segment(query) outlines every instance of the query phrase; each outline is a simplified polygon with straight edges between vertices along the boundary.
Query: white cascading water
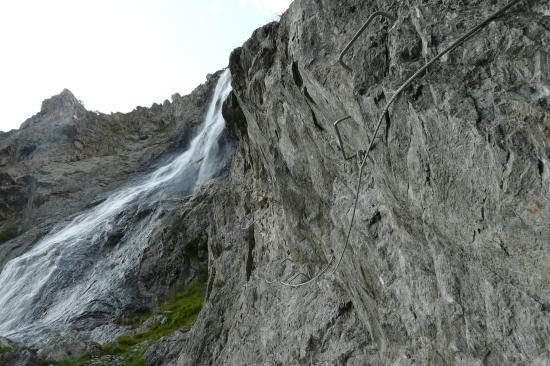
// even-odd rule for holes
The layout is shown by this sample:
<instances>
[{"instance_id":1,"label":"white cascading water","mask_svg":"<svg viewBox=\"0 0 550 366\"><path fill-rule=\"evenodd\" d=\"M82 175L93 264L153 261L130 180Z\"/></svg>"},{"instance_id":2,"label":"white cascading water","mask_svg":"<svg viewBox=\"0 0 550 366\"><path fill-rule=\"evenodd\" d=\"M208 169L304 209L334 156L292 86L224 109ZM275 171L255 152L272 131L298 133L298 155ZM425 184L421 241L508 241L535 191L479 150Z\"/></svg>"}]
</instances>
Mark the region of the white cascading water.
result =
<instances>
[{"instance_id":1,"label":"white cascading water","mask_svg":"<svg viewBox=\"0 0 550 366\"><path fill-rule=\"evenodd\" d=\"M114 192L102 203L80 214L67 224L55 228L35 245L31 250L7 263L0 274L0 335L19 340L35 342L53 332L64 333L66 325L93 315L97 319L113 310L114 306L133 296L124 292L125 285L133 275L149 236L155 227L155 216L141 227L119 248L109 251L107 256L102 250L105 238L116 223L117 217L131 205L138 205L145 201L159 200L159 192L164 200L163 189L174 185L187 185L179 188L180 192L192 193L208 180L215 177L223 166L219 161L228 158L220 140L225 128L221 110L223 102L231 90L231 76L227 69L220 77L201 130L191 142L189 148L171 162L148 175L139 182Z\"/></svg>"}]
</instances>

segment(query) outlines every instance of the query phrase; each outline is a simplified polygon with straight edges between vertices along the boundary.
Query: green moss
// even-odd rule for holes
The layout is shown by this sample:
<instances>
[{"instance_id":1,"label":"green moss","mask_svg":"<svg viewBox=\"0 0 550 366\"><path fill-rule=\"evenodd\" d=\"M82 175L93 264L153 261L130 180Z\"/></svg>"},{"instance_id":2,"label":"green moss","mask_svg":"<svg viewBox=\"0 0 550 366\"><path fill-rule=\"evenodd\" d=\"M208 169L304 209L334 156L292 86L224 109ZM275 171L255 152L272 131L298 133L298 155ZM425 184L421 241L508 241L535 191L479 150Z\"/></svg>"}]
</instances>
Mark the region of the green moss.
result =
<instances>
[{"instance_id":1,"label":"green moss","mask_svg":"<svg viewBox=\"0 0 550 366\"><path fill-rule=\"evenodd\" d=\"M17 236L19 232L18 226L14 224L7 224L0 228L0 244L9 240Z\"/></svg>"},{"instance_id":2,"label":"green moss","mask_svg":"<svg viewBox=\"0 0 550 366\"><path fill-rule=\"evenodd\" d=\"M172 335L175 331L190 328L195 322L203 304L205 291L203 283L195 283L184 294L176 294L170 297L164 306L161 307L158 311L147 316L142 314L128 322L135 327L140 326L149 318L156 315L165 315L167 319L166 323L163 325L158 322L151 327L148 331L130 336L124 336L117 338L118 345L128 347L145 342L153 342L164 336Z\"/></svg>"},{"instance_id":3,"label":"green moss","mask_svg":"<svg viewBox=\"0 0 550 366\"><path fill-rule=\"evenodd\" d=\"M203 304L205 288L203 283L196 282L186 292L172 295L167 301L158 311L151 313L141 314L131 319L126 320L124 324L137 328L152 316L161 315L165 315L167 319L166 323L163 325L158 322L151 327L148 331L136 334L132 336L124 336L118 337L115 344L108 344L102 345L102 351L100 356L92 358L90 355L84 355L77 359L62 361L59 366L82 366L87 364L91 361L101 361L101 357L108 355L114 356L120 361L118 365L139 366L145 365L143 357L149 345L153 343L162 337L172 335L175 331L190 328L195 322Z\"/></svg>"},{"instance_id":4,"label":"green moss","mask_svg":"<svg viewBox=\"0 0 550 366\"><path fill-rule=\"evenodd\" d=\"M10 352L12 349L12 347L8 345L0 345L0 354Z\"/></svg>"},{"instance_id":5,"label":"green moss","mask_svg":"<svg viewBox=\"0 0 550 366\"><path fill-rule=\"evenodd\" d=\"M132 351L132 347L126 346L127 345L113 344L104 344L106 345L102 345L102 353L110 355L121 355L126 354Z\"/></svg>"},{"instance_id":6,"label":"green moss","mask_svg":"<svg viewBox=\"0 0 550 366\"><path fill-rule=\"evenodd\" d=\"M127 358L125 360L125 365L132 366L141 366L145 365L144 358L145 350L143 349L131 355Z\"/></svg>"}]
</instances>

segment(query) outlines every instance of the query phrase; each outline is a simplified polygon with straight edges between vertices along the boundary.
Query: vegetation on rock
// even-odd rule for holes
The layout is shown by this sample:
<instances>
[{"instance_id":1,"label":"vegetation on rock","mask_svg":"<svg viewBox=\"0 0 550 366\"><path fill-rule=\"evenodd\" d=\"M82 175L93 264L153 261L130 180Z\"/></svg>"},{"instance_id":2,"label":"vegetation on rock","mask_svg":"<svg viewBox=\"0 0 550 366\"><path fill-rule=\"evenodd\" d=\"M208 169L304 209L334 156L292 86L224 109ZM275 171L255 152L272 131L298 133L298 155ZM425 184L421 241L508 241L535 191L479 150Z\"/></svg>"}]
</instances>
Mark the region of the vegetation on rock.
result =
<instances>
[{"instance_id":1,"label":"vegetation on rock","mask_svg":"<svg viewBox=\"0 0 550 366\"><path fill-rule=\"evenodd\" d=\"M12 349L12 347L8 345L0 345L0 354L10 352Z\"/></svg>"},{"instance_id":2,"label":"vegetation on rock","mask_svg":"<svg viewBox=\"0 0 550 366\"><path fill-rule=\"evenodd\" d=\"M102 345L101 354L97 356L85 354L76 359L63 360L59 366L99 365L110 364L136 366L144 364L143 357L148 347L162 337L172 335L175 331L187 330L191 328L195 322L204 302L205 287L204 283L195 282L185 292L176 294L170 297L160 309L154 312L138 315L124 323L134 329L140 329L149 319L161 315L165 316L166 321L157 321L147 330L136 332L133 336L119 336L115 343Z\"/></svg>"}]
</instances>

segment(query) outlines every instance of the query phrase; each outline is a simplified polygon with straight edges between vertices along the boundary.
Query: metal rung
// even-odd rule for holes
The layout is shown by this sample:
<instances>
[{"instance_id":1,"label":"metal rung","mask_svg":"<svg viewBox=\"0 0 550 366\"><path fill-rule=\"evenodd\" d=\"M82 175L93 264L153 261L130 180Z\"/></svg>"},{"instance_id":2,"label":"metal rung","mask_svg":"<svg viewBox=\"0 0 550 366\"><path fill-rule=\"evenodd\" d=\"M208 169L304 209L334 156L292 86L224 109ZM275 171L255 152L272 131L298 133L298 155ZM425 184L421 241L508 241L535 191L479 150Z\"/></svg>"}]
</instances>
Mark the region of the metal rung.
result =
<instances>
[{"instance_id":1,"label":"metal rung","mask_svg":"<svg viewBox=\"0 0 550 366\"><path fill-rule=\"evenodd\" d=\"M345 161L353 159L354 156L349 156L349 157L346 155L344 147L343 142L338 126L340 123L345 121L349 119L351 119L351 115L341 119L334 122L334 126L336 133L340 149L343 155Z\"/></svg>"},{"instance_id":2,"label":"metal rung","mask_svg":"<svg viewBox=\"0 0 550 366\"><path fill-rule=\"evenodd\" d=\"M353 70L349 66L344 63L343 59L345 55L360 36L366 29L373 20L377 17L384 17L388 19L392 22L396 22L396 18L385 12L379 11L372 14L368 19L363 26L355 35L340 54L339 59L340 64L347 70L351 72Z\"/></svg>"},{"instance_id":3,"label":"metal rung","mask_svg":"<svg viewBox=\"0 0 550 366\"><path fill-rule=\"evenodd\" d=\"M387 103L383 111L378 120L373 136L363 157L359 164L359 174L357 187L350 223L345 242L344 247L333 271L335 273L343 259L346 250L349 244L351 236L351 232L355 221L356 213L362 181L363 171L364 167L377 136L379 130L384 120L386 114L391 106L396 100L414 80L421 76L429 67L442 57L455 49L460 45L468 40L493 21L500 17L511 8L520 3L527 0L512 0L505 6L489 17L484 21L459 38L446 48L439 53L427 63L419 69L408 79L400 86ZM365 25L345 49L340 56L341 60L347 50L376 14L375 12L369 19ZM350 69L340 60L343 66Z\"/></svg>"}]
</instances>

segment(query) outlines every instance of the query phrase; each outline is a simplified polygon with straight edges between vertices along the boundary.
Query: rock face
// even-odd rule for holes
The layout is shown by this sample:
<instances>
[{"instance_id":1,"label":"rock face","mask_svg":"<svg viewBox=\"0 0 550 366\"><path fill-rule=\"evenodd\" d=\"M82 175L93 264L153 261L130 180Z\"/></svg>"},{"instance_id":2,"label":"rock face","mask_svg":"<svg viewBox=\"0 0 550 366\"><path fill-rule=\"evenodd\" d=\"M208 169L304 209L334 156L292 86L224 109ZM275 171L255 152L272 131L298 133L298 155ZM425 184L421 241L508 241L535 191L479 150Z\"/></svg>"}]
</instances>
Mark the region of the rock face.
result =
<instances>
[{"instance_id":1,"label":"rock face","mask_svg":"<svg viewBox=\"0 0 550 366\"><path fill-rule=\"evenodd\" d=\"M208 268L207 300L193 329L160 339L143 357L150 365L549 365L550 355L550 6L545 1L524 1L434 65L409 87L390 110L368 158L359 192L356 220L346 247L359 171L355 160L344 161L333 128L333 121L351 116L341 127L346 154L365 150L387 101L408 77L458 37L506 4L506 0L454 2L437 0L413 1L296 0L278 22L259 29L229 58L234 90L223 107L228 129L238 142L228 179L208 185L164 218L151 235L136 281L141 292L153 304ZM207 85L177 103L138 110L128 115L101 116L84 112L68 91L45 104L45 113L26 122L24 129L0 136L2 217L25 231L25 222L52 222L92 200L99 193L118 184L168 148L185 140L178 128L204 109ZM388 11L396 22L375 20L345 58L352 72L338 65L339 52L374 11ZM34 228L1 246L13 253L42 229ZM37 171L46 161L56 174L52 178ZM133 222L121 220L119 230L139 230ZM65 197L57 204L36 197ZM47 126L49 113L56 113L55 126ZM301 284L311 278L311 283L294 288L279 283ZM140 221L140 213L129 210L128 216ZM108 128L121 128L115 134L104 136ZM26 133L33 128L45 133Z\"/></svg>"},{"instance_id":2,"label":"rock face","mask_svg":"<svg viewBox=\"0 0 550 366\"><path fill-rule=\"evenodd\" d=\"M198 322L189 334L162 342L146 357L155 364L171 362L180 365L429 365L541 365L550 363L550 132L549 93L550 7L546 1L523 2L436 64L408 88L391 109L371 151L360 192L355 225L339 268L330 259L343 253L359 173L355 161L343 161L331 123L349 114L353 119L342 124L344 147L349 155L366 148L378 118L389 98L410 75L462 34L505 5L506 1L482 2L414 1L296 0L279 21L257 30L246 44L231 55L234 92L226 104L227 125L240 141L228 181L208 188L190 204L203 219L209 254L209 294ZM376 20L354 46L346 59L353 71L348 72L337 64L339 52L372 12L385 9L398 19L393 24ZM277 282L288 279L296 285L331 265L329 271L308 285L292 289ZM182 347L178 359L161 359L159 351Z\"/></svg>"},{"instance_id":3,"label":"rock face","mask_svg":"<svg viewBox=\"0 0 550 366\"><path fill-rule=\"evenodd\" d=\"M0 337L0 365L18 366L35 365L40 365L44 364L40 358L39 358L34 350L31 350L24 346L25 345L15 343L5 338Z\"/></svg>"},{"instance_id":4,"label":"rock face","mask_svg":"<svg viewBox=\"0 0 550 366\"><path fill-rule=\"evenodd\" d=\"M87 111L69 90L65 90L60 94L44 101L40 112L22 124L21 129L0 135L0 269L10 259L22 253L48 231L54 224L87 207L99 203L103 194L113 190L137 175L141 175L161 158L184 148L195 129L202 121L210 97L217 80L217 73L187 97L175 95L172 102L166 101L161 105L155 104L150 108L139 107L127 114L118 113L109 115Z\"/></svg>"}]
</instances>

